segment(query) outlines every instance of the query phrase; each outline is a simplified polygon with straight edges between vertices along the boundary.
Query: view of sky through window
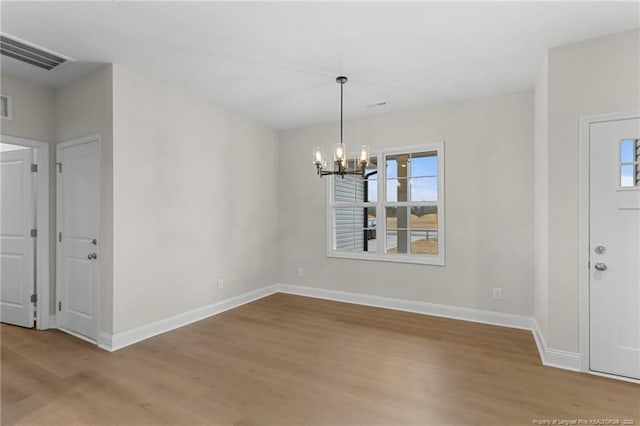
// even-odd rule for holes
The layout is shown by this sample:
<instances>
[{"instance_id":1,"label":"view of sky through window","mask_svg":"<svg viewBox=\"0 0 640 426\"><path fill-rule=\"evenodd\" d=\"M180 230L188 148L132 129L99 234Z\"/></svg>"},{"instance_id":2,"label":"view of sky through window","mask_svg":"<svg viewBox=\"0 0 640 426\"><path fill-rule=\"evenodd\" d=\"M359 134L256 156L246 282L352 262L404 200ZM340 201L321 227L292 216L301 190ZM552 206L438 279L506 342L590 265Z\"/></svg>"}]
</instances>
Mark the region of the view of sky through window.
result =
<instances>
[{"instance_id":1,"label":"view of sky through window","mask_svg":"<svg viewBox=\"0 0 640 426\"><path fill-rule=\"evenodd\" d=\"M409 201L437 201L437 156L433 155L423 156L419 154L415 154L410 160L410 171L409 183L411 195ZM386 186L388 202L397 202L398 170L398 161L387 159L387 181Z\"/></svg>"}]
</instances>

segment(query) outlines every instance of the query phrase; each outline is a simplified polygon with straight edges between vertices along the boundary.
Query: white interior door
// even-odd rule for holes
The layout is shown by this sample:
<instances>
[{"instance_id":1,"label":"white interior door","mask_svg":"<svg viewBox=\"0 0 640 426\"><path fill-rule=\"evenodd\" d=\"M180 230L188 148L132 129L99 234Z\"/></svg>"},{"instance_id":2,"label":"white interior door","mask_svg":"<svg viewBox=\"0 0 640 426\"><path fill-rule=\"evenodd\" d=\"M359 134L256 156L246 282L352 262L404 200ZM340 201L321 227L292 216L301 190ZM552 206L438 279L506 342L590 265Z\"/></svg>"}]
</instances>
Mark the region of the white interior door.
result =
<instances>
[{"instance_id":1,"label":"white interior door","mask_svg":"<svg viewBox=\"0 0 640 426\"><path fill-rule=\"evenodd\" d=\"M0 184L1 188L0 221L0 311L1 321L25 327L33 327L34 317L34 306L29 299L35 292L35 241L30 234L31 229L35 229L35 181L31 169L34 154L32 148L26 148L0 152Z\"/></svg>"},{"instance_id":2,"label":"white interior door","mask_svg":"<svg viewBox=\"0 0 640 426\"><path fill-rule=\"evenodd\" d=\"M98 249L99 233L99 185L100 159L99 140L94 137L59 144L57 150L58 172L58 249L57 325L61 329L97 341L98 329L99 297L99 253Z\"/></svg>"},{"instance_id":3,"label":"white interior door","mask_svg":"<svg viewBox=\"0 0 640 426\"><path fill-rule=\"evenodd\" d=\"M590 124L590 133L590 370L640 379L640 151L640 118Z\"/></svg>"}]
</instances>

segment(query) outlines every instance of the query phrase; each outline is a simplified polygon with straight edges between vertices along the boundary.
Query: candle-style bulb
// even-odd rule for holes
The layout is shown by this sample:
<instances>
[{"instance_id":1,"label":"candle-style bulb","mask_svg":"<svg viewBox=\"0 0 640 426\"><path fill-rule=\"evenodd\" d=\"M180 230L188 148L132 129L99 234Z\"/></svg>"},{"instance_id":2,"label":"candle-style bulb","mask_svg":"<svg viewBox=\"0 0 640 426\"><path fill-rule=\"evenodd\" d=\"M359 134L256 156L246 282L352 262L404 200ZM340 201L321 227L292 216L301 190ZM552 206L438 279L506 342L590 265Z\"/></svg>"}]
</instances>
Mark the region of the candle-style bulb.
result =
<instances>
[{"instance_id":1,"label":"candle-style bulb","mask_svg":"<svg viewBox=\"0 0 640 426\"><path fill-rule=\"evenodd\" d=\"M368 145L363 145L360 147L358 160L360 167L366 167L370 160L369 149Z\"/></svg>"}]
</instances>

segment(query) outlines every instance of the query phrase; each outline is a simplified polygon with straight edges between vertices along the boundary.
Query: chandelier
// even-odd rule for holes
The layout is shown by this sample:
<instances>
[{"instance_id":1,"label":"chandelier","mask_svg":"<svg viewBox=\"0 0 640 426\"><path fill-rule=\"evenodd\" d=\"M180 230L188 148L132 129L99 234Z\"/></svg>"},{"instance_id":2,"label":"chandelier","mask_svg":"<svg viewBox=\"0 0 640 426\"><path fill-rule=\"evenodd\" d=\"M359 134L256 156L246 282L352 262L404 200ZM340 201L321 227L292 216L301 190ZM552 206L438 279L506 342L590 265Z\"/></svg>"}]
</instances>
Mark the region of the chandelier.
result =
<instances>
[{"instance_id":1,"label":"chandelier","mask_svg":"<svg viewBox=\"0 0 640 426\"><path fill-rule=\"evenodd\" d=\"M343 142L343 90L344 84L349 80L344 76L340 76L336 78L336 82L340 84L340 139L339 143L335 144L333 151L333 157L335 170L326 170L326 159L324 151L322 147L315 147L313 150L313 163L316 168L318 176L339 175L344 178L345 175L350 174L364 176L366 167L369 162L369 147L366 145L361 145L357 156L353 161L353 168L349 169L347 159L346 146Z\"/></svg>"}]
</instances>

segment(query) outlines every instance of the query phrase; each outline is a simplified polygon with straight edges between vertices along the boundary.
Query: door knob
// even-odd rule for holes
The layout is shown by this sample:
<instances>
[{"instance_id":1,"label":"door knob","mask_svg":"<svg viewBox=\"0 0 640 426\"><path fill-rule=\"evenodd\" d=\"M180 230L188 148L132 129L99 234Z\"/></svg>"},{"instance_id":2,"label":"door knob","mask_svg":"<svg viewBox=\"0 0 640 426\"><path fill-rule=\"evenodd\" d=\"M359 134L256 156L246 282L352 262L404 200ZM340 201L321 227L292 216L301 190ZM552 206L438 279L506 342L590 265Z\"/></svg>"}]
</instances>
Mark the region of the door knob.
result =
<instances>
[{"instance_id":1,"label":"door knob","mask_svg":"<svg viewBox=\"0 0 640 426\"><path fill-rule=\"evenodd\" d=\"M597 245L594 249L594 252L597 254L604 254L606 251L606 247L601 245Z\"/></svg>"},{"instance_id":2,"label":"door knob","mask_svg":"<svg viewBox=\"0 0 640 426\"><path fill-rule=\"evenodd\" d=\"M88 254L87 258L90 260L92 259L96 259L97 258L97 254L95 252L93 253Z\"/></svg>"},{"instance_id":3,"label":"door knob","mask_svg":"<svg viewBox=\"0 0 640 426\"><path fill-rule=\"evenodd\" d=\"M606 271L607 269L607 265L603 263L599 262L594 265L594 266L596 270L601 271Z\"/></svg>"}]
</instances>

